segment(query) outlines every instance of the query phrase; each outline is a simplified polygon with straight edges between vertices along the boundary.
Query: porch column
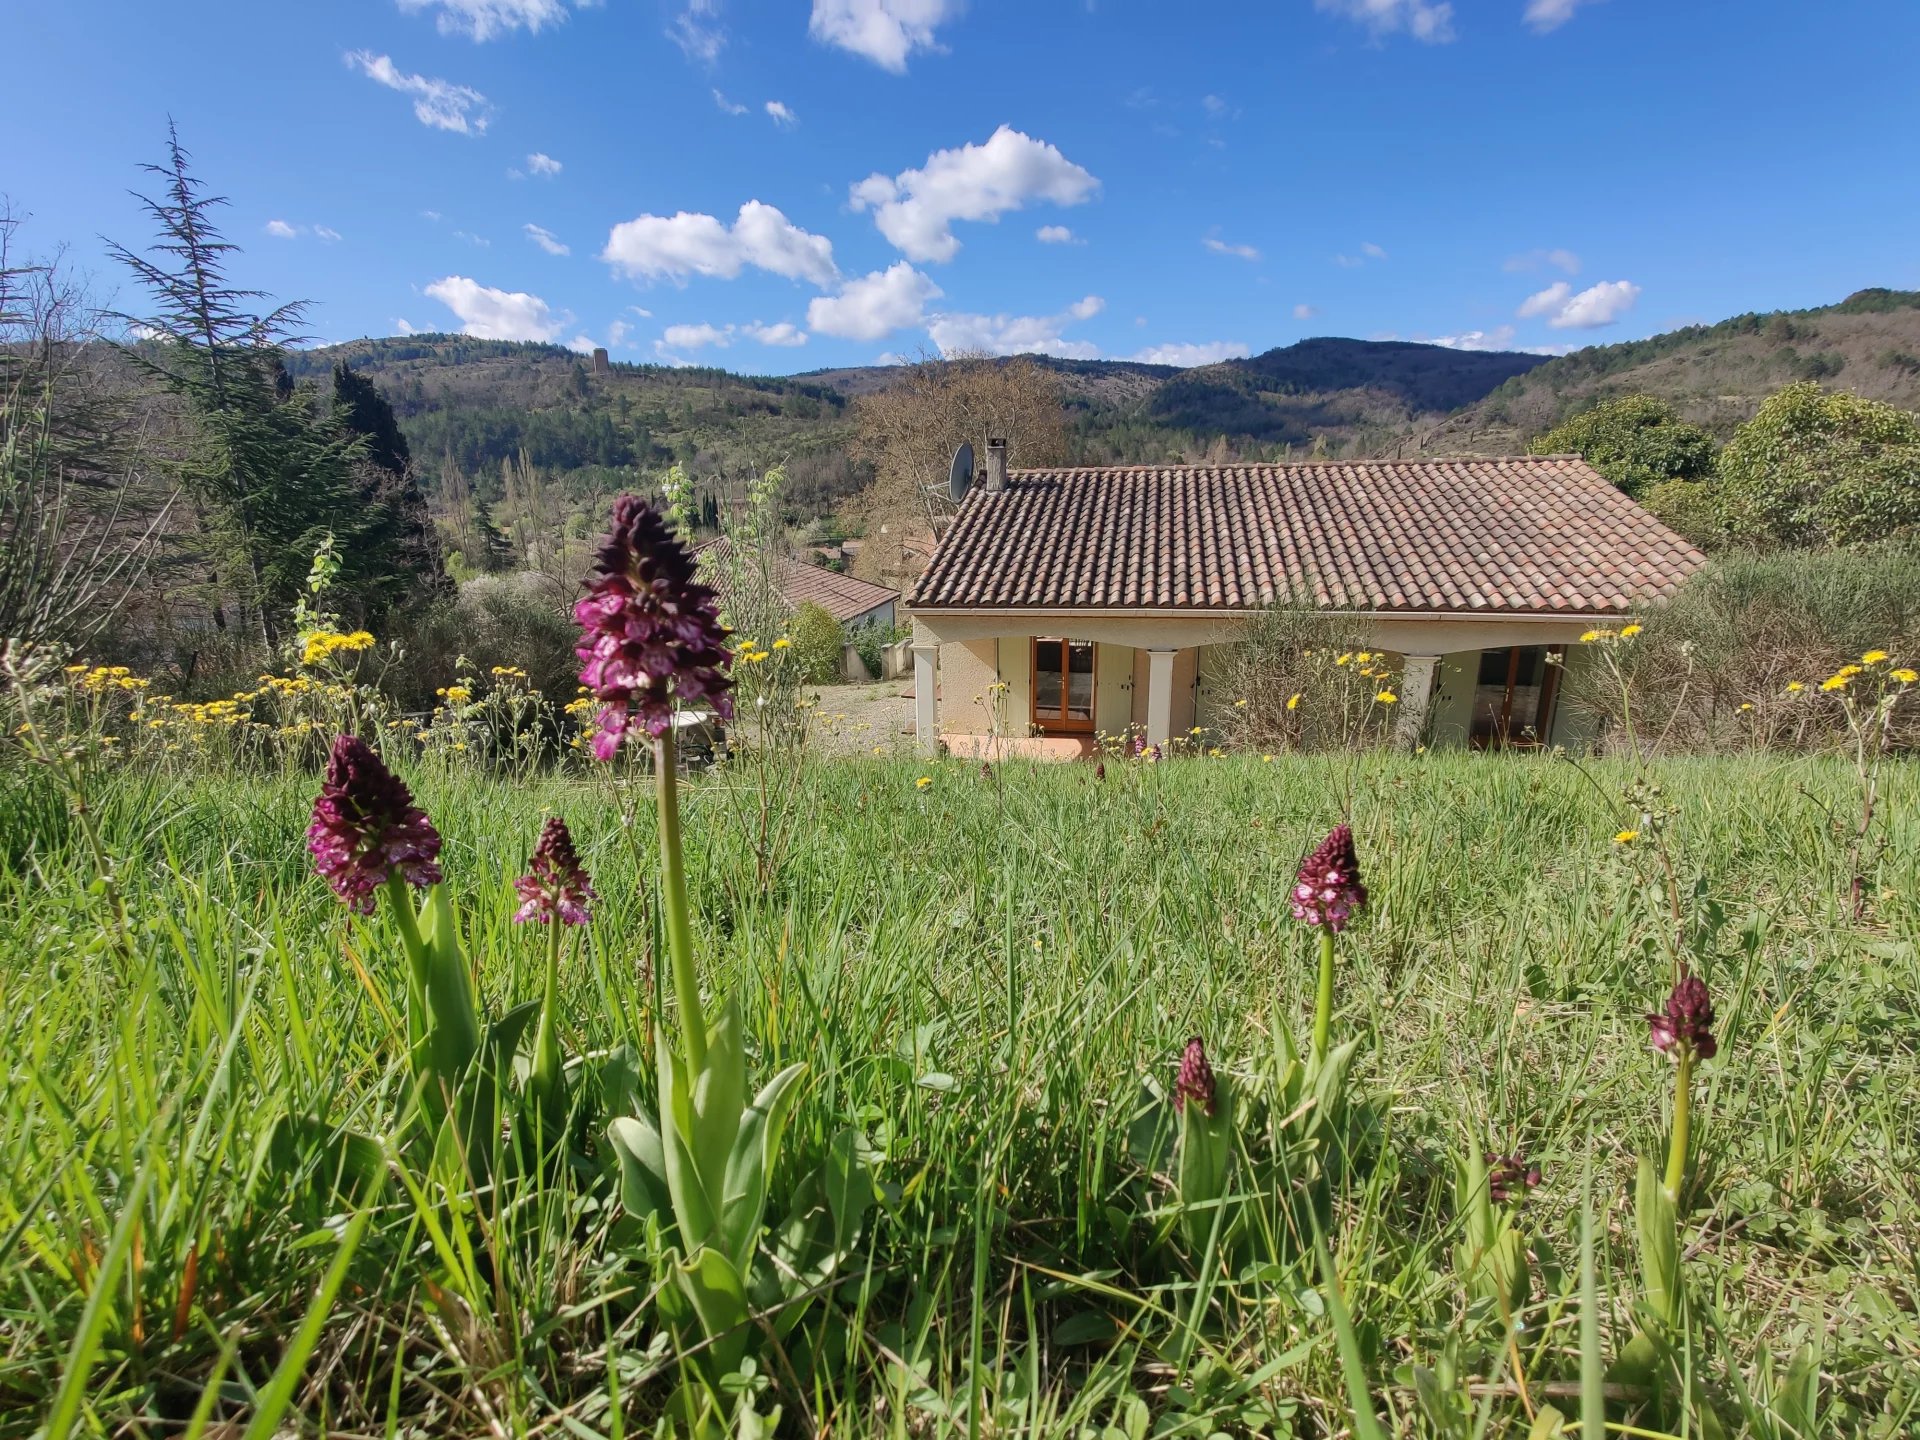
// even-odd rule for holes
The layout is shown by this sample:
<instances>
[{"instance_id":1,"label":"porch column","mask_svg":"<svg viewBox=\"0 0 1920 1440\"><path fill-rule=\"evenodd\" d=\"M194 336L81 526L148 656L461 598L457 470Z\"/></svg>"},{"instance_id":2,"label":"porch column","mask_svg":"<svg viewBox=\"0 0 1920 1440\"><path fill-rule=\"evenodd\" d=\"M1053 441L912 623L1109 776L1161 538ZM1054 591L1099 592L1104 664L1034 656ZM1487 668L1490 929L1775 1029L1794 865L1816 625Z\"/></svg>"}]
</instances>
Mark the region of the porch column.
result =
<instances>
[{"instance_id":1,"label":"porch column","mask_svg":"<svg viewBox=\"0 0 1920 1440\"><path fill-rule=\"evenodd\" d=\"M1407 654L1403 656L1403 670L1400 686L1400 701L1395 721L1395 740L1400 747L1411 750L1421 744L1431 703L1438 667L1442 656Z\"/></svg>"},{"instance_id":2,"label":"porch column","mask_svg":"<svg viewBox=\"0 0 1920 1440\"><path fill-rule=\"evenodd\" d=\"M1177 652L1170 649L1149 649L1148 653L1148 689L1146 713L1146 743L1163 747L1170 741L1174 659Z\"/></svg>"},{"instance_id":3,"label":"porch column","mask_svg":"<svg viewBox=\"0 0 1920 1440\"><path fill-rule=\"evenodd\" d=\"M912 647L914 657L916 744L921 753L937 753L939 743L936 700L938 648L936 644L915 642Z\"/></svg>"}]
</instances>

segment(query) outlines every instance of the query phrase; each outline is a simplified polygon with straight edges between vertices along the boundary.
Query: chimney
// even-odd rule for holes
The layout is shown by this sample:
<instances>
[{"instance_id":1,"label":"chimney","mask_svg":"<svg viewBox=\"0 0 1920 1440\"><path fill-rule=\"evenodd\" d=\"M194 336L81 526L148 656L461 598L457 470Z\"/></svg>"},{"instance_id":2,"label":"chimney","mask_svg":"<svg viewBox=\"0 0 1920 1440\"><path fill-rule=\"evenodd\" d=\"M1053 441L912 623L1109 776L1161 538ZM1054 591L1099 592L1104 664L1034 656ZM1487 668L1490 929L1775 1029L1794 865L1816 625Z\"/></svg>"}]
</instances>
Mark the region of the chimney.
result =
<instances>
[{"instance_id":1,"label":"chimney","mask_svg":"<svg viewBox=\"0 0 1920 1440\"><path fill-rule=\"evenodd\" d=\"M988 493L997 493L1005 489L1007 477L1007 442L1005 438L991 438L987 439L985 475L981 488Z\"/></svg>"}]
</instances>

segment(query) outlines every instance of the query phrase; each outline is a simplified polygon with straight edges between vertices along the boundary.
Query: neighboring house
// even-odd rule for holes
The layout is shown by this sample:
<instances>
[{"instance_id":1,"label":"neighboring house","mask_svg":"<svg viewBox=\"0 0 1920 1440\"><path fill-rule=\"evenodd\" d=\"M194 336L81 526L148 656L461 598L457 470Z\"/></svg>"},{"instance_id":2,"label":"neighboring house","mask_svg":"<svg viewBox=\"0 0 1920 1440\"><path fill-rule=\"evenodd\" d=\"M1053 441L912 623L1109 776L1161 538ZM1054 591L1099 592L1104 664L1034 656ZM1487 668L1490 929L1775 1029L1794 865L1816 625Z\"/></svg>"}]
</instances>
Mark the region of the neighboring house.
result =
<instances>
[{"instance_id":1,"label":"neighboring house","mask_svg":"<svg viewBox=\"0 0 1920 1440\"><path fill-rule=\"evenodd\" d=\"M834 616L848 632L865 625L880 625L891 628L896 622L897 591L789 557L776 556L771 559L771 578L789 608L795 610L808 603L817 604ZM724 603L732 575L732 547L730 539L724 536L697 546L694 552L701 569L701 579L720 592ZM748 557L743 564L758 565L756 557Z\"/></svg>"},{"instance_id":2,"label":"neighboring house","mask_svg":"<svg viewBox=\"0 0 1920 1440\"><path fill-rule=\"evenodd\" d=\"M1234 697L1217 692L1218 654L1259 610L1294 594L1351 617L1351 642L1400 658L1398 732L1410 743L1488 746L1574 741L1578 719L1556 704L1563 667L1547 662L1590 628L1617 625L1638 608L1668 597L1705 558L1576 457L1064 469L1006 471L1004 447L990 441L983 477L966 495L907 603L914 622L917 730L924 748L976 749L983 734L1086 738L1136 729L1151 744L1213 722Z\"/></svg>"}]
</instances>

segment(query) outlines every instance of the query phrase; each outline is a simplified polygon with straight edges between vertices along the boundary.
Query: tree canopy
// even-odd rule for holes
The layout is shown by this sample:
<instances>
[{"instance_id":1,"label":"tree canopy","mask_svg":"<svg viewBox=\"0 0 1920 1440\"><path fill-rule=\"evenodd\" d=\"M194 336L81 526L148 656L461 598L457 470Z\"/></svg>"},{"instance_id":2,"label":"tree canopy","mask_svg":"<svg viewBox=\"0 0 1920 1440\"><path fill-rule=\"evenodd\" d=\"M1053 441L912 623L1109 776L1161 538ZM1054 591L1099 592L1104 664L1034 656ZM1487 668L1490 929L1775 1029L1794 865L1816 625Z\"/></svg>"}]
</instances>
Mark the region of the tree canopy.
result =
<instances>
[{"instance_id":1,"label":"tree canopy","mask_svg":"<svg viewBox=\"0 0 1920 1440\"><path fill-rule=\"evenodd\" d=\"M1811 546L1872 540L1920 527L1920 416L1846 391L1828 391L1809 381L1788 386L1768 399L1755 416L1736 431L1719 457L1719 498L1728 528L1736 538L1758 543Z\"/></svg>"},{"instance_id":2,"label":"tree canopy","mask_svg":"<svg viewBox=\"0 0 1920 1440\"><path fill-rule=\"evenodd\" d=\"M1634 394L1605 401L1536 438L1529 447L1532 454L1577 454L1628 495L1640 496L1653 487L1669 481L1700 481L1712 476L1715 464L1715 442L1709 432L1680 418L1669 401L1652 395Z\"/></svg>"}]
</instances>

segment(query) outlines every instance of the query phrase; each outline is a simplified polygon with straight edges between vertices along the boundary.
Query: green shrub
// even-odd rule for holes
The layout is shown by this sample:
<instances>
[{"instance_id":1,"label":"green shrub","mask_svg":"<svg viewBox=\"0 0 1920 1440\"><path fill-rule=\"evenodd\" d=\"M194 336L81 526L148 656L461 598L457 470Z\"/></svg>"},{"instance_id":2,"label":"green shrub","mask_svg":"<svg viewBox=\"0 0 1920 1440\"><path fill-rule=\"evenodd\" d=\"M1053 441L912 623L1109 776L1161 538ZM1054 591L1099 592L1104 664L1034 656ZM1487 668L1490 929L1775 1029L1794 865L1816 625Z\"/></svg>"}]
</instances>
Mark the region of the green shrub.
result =
<instances>
[{"instance_id":1,"label":"green shrub","mask_svg":"<svg viewBox=\"0 0 1920 1440\"><path fill-rule=\"evenodd\" d=\"M842 677L845 639L842 624L820 605L809 602L802 605L795 614L790 629L803 676L807 682L817 684L837 683Z\"/></svg>"},{"instance_id":2,"label":"green shrub","mask_svg":"<svg viewBox=\"0 0 1920 1440\"><path fill-rule=\"evenodd\" d=\"M1837 707L1810 707L1786 692L1791 681L1811 685L1869 649L1885 649L1902 661L1920 655L1920 541L1896 540L1876 545L1820 551L1732 552L1718 557L1690 580L1621 655L1640 733L1665 736L1668 749L1822 745L1842 731ZM1598 670L1569 669L1567 698L1610 721L1618 721L1619 696L1600 683ZM1906 707L1899 742L1907 747L1920 743L1920 708Z\"/></svg>"},{"instance_id":3,"label":"green shrub","mask_svg":"<svg viewBox=\"0 0 1920 1440\"><path fill-rule=\"evenodd\" d=\"M1753 419L1738 429L1719 457L1720 490L1733 534L1757 544L1815 545L1877 540L1920 524L1920 416L1843 391L1830 392L1813 383L1796 383L1768 398Z\"/></svg>"}]
</instances>

